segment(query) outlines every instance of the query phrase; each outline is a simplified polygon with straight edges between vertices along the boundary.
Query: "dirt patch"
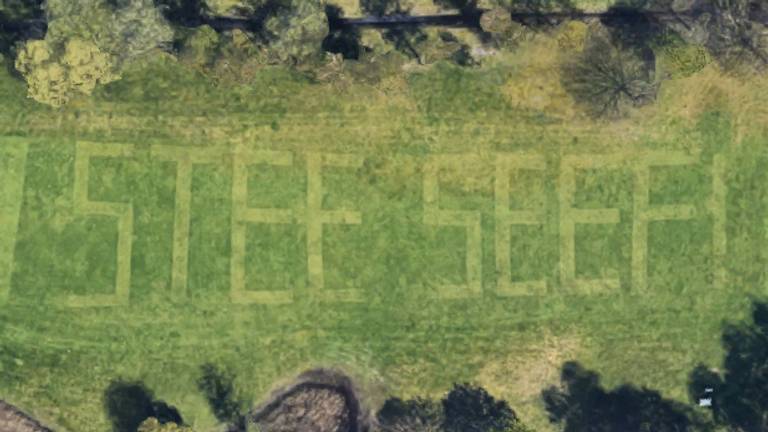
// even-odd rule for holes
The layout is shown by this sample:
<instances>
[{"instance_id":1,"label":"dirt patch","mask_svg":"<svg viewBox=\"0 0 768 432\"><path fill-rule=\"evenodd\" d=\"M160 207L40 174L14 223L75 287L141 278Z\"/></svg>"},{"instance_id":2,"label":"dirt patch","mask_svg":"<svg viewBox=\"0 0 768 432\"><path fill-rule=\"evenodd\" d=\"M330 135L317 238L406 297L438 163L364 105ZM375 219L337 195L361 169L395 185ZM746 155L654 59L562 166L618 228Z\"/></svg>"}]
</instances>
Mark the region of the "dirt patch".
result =
<instances>
[{"instance_id":1,"label":"dirt patch","mask_svg":"<svg viewBox=\"0 0 768 432\"><path fill-rule=\"evenodd\" d=\"M302 374L295 383L274 393L270 401L255 409L249 417L249 421L257 424L265 432L285 432L302 431L325 432L365 432L369 430L367 412L361 408L357 392L350 378L338 372L324 369L317 369Z\"/></svg>"},{"instance_id":2,"label":"dirt patch","mask_svg":"<svg viewBox=\"0 0 768 432\"><path fill-rule=\"evenodd\" d=\"M2 401L0 401L0 432L52 432L51 430L43 426L34 419L13 406Z\"/></svg>"}]
</instances>

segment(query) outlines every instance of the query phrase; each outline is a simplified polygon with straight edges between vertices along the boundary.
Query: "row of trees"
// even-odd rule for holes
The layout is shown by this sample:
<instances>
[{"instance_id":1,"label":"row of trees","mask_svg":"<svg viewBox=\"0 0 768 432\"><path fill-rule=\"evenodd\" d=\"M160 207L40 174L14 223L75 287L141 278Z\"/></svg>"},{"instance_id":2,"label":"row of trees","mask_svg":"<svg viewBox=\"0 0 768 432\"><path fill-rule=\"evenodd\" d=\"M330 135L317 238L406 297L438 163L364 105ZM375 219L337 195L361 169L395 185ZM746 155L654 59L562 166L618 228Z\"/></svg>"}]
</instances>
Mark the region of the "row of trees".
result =
<instances>
[{"instance_id":1,"label":"row of trees","mask_svg":"<svg viewBox=\"0 0 768 432\"><path fill-rule=\"evenodd\" d=\"M600 382L599 375L575 362L567 362L562 367L560 385L547 388L542 393L542 400L551 420L563 432L701 432L719 431L740 432L763 432L768 430L768 303L754 303L751 323L726 325L722 339L726 354L721 371L700 364L689 374L690 405L665 398L658 391L628 384L607 390ZM496 400L481 388L464 385L455 387L443 400L441 405L425 399L408 400L390 399L379 412L379 420L385 432L443 431L504 432L525 430L506 402ZM698 406L701 399L708 399L711 405L705 408Z\"/></svg>"},{"instance_id":2,"label":"row of trees","mask_svg":"<svg viewBox=\"0 0 768 432\"><path fill-rule=\"evenodd\" d=\"M608 390L601 384L599 375L575 362L566 362L562 367L560 384L544 389L541 394L542 401L552 423L564 432L763 432L768 430L768 304L758 302L753 305L751 322L725 325L722 341L726 354L720 371L700 363L689 375L690 404L664 398L657 390L626 384ZM376 413L373 429L378 432L530 432L507 402L496 398L481 387L467 383L454 385L440 400L419 397L411 399L389 398ZM152 392L138 382L113 382L105 393L105 407L115 432L191 432L176 409L163 401L155 399ZM249 424L248 413L250 402L235 388L233 374L212 365L203 365L197 386L208 402L214 415L231 432L250 430L256 425ZM709 400L709 407L698 406L702 399Z\"/></svg>"},{"instance_id":3,"label":"row of trees","mask_svg":"<svg viewBox=\"0 0 768 432\"><path fill-rule=\"evenodd\" d=\"M768 66L768 3L760 0L626 0L602 14L583 13L569 0L485 0L481 9L477 0L434 0L439 7L456 12L485 48L480 50L450 30L403 24L365 32L345 21L341 8L321 0L0 0L0 51L12 59L16 70L27 80L30 96L41 102L60 107L77 94L89 94L96 86L113 81L136 59L159 47L173 53L214 78L233 65L243 68L234 74L247 75L247 71L268 63L289 65L316 77L339 78L342 71L356 79L375 80L412 60L422 64L447 60L466 67L480 64L479 51L510 50L532 33L545 32L568 19L591 22L586 48L563 64L564 87L595 116L612 115L653 100L661 78L655 74L654 54L670 47L701 47L705 50L686 51L700 56L692 61L700 64L702 56L711 56L727 69L746 67L759 70ZM410 0L360 0L360 9L369 16L408 17L414 5ZM41 40L33 29L32 23L44 23L48 28Z\"/></svg>"}]
</instances>

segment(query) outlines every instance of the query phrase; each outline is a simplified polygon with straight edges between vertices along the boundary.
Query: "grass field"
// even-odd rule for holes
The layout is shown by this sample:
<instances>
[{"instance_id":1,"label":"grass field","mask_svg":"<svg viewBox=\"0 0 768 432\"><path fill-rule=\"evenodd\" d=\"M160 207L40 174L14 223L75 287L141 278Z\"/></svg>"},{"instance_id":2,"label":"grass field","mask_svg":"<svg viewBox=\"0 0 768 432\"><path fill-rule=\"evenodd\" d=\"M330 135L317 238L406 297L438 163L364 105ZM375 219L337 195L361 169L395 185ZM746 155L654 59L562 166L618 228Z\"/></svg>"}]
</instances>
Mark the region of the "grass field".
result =
<instances>
[{"instance_id":1,"label":"grass field","mask_svg":"<svg viewBox=\"0 0 768 432\"><path fill-rule=\"evenodd\" d=\"M210 430L216 422L194 385L201 363L212 362L235 371L237 385L255 402L302 370L319 365L340 366L360 381L373 408L386 396L440 395L455 381L476 381L510 402L536 430L549 430L538 396L543 387L557 382L561 363L572 358L599 372L608 387L626 382L658 388L667 396L684 400L687 374L697 362L719 364L721 322L747 316L750 296L764 294L768 210L766 140L768 86L765 79L736 80L709 67L690 78L665 82L657 103L609 125L550 109L534 101L562 97L555 87L525 87L525 101L510 93L548 65L525 55L469 70L440 64L373 86L355 84L341 92L280 69L263 69L247 86L216 86L160 54L126 73L123 79L57 111L25 99L23 84L3 74L0 84L0 282L0 395L64 431L107 431L101 398L111 379L141 379L199 430Z\"/></svg>"}]
</instances>

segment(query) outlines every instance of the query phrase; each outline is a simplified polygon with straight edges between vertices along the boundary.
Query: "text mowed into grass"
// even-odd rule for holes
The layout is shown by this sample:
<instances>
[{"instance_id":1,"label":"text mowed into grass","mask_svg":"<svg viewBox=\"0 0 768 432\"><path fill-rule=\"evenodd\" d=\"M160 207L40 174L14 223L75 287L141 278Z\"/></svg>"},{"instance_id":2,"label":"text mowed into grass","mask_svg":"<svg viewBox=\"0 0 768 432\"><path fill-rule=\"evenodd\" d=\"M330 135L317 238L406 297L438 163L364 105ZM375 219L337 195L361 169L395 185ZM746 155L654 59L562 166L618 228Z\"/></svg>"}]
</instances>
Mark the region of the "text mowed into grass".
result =
<instances>
[{"instance_id":1,"label":"text mowed into grass","mask_svg":"<svg viewBox=\"0 0 768 432\"><path fill-rule=\"evenodd\" d=\"M0 302L11 302L38 299L66 307L123 306L137 299L131 288L157 285L140 278L143 269L162 269L158 289L179 302L191 298L192 271L204 264L192 262L199 248L211 247L207 260L226 265L226 299L236 304L284 304L306 299L331 302L367 302L373 289L368 282L338 285L339 275L350 274L335 242L328 242L329 230L337 239L343 237L344 227L358 229L343 250L374 265L381 255L408 260L410 255L398 252L394 224L414 224L432 233L434 254L449 257L442 268L418 268L432 279L428 295L447 300L488 296L522 296L556 294L649 293L649 262L654 259L653 237L669 231L652 229L656 223L674 224L677 230L696 225L708 235L696 253L707 255L708 281L715 290L725 287L727 160L722 154L706 157L695 151L648 151L631 154L567 154L556 157L537 152L500 152L484 157L467 153L417 155L418 175L400 181L416 185L416 206L401 206L409 217L383 218L402 200L415 200L411 195L388 194L387 201L366 196L365 188L376 183L361 173L371 155L253 149L245 145L200 147L78 141L61 147L16 137L0 139ZM460 172L468 162L490 164L490 194L479 197L483 208L462 208L461 198L456 205L443 206L441 174L446 168ZM596 243L579 246L582 231L598 237L600 230L629 249L626 258L616 249L617 259L581 270L579 262L595 252ZM654 191L657 177L669 177L695 170L703 180L689 197L676 195L674 203ZM580 197L584 189L627 187L631 205L624 209ZM218 228L204 228L197 211L202 208L209 218ZM521 192L516 182L526 185L538 182L546 187ZM57 260L70 263L57 270L46 265ZM50 239L50 247L40 251L39 237ZM57 281L40 291L45 275ZM439 241L441 230L459 241ZM150 202L140 202L139 196L153 197Z\"/></svg>"}]
</instances>

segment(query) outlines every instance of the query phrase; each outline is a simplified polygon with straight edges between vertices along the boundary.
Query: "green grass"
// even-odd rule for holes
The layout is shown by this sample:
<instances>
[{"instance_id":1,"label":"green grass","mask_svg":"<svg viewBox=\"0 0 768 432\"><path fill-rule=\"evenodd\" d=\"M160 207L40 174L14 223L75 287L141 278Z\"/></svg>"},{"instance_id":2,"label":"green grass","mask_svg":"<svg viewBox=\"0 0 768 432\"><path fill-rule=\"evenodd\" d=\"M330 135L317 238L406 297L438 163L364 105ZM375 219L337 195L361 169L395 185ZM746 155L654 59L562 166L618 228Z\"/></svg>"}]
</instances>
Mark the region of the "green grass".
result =
<instances>
[{"instance_id":1,"label":"green grass","mask_svg":"<svg viewBox=\"0 0 768 432\"><path fill-rule=\"evenodd\" d=\"M196 75L158 60L134 71L89 99L57 112L35 106L17 95L24 89L3 75L0 91L13 95L19 103L0 108L0 132L29 142L9 303L0 307L0 395L66 431L102 431L108 428L100 398L111 379L141 379L201 431L213 428L214 420L194 386L201 363L220 363L236 373L236 383L252 401L260 401L274 384L316 365L342 366L368 389L372 408L386 395L441 394L455 381L478 380L521 411L526 419L544 431L545 423L535 394L556 380L558 363L572 358L601 373L608 386L627 381L660 389L667 395L684 400L687 374L696 362L718 364L721 321L746 315L749 295L764 292L766 195L764 135L734 146L729 112L712 108L692 123L679 122L660 133L629 134L597 124L560 121L514 110L497 90L509 77L503 68L467 71L444 65L410 75L405 92L386 98L364 85L343 93L311 85L283 69L264 69L253 83L238 88L215 86ZM560 164L565 154L608 153L630 155L638 149L684 150L684 136L700 137L701 161L695 165L651 168L650 205L690 203L700 212L693 220L650 222L648 230L648 293L632 290L631 269L634 191L631 162L618 168L577 170L574 206L585 209L616 208L621 216L618 224L576 225L576 277L619 277L619 291L594 294L572 293L560 284ZM231 147L239 143L255 149L291 151L293 166L252 165L248 170L248 206L294 209L296 224L247 224L246 290L293 290L295 302L281 305L237 305L229 299L232 214L232 161L228 158L192 167L187 297L176 297L171 290L176 164L151 157L152 144ZM88 199L133 204L134 220L130 304L116 307L74 309L61 306L67 295L107 293L113 288L117 267L117 218L76 213L73 200L75 140L136 144L134 158L92 158ZM513 209L545 207L543 225L512 226L512 281L546 279L546 295L505 297L496 295L494 153L522 150L543 153L548 164L544 171L524 170L512 176L510 204ZM362 224L322 226L326 289L360 289L365 301L358 304L316 302L308 288L306 211L308 180L305 151L361 154L361 168L323 168L322 208L359 211ZM436 298L436 283L465 284L466 229L424 224L423 168L431 154L472 153L478 159L440 172L439 208L477 212L481 217L482 296L452 301ZM712 218L704 210L711 191L711 164L714 153L727 157L727 283L723 291L712 289ZM487 369L499 365L511 365L498 381L487 381ZM543 382L521 383L515 377L540 371ZM0 209L13 204L0 195Z\"/></svg>"}]
</instances>

